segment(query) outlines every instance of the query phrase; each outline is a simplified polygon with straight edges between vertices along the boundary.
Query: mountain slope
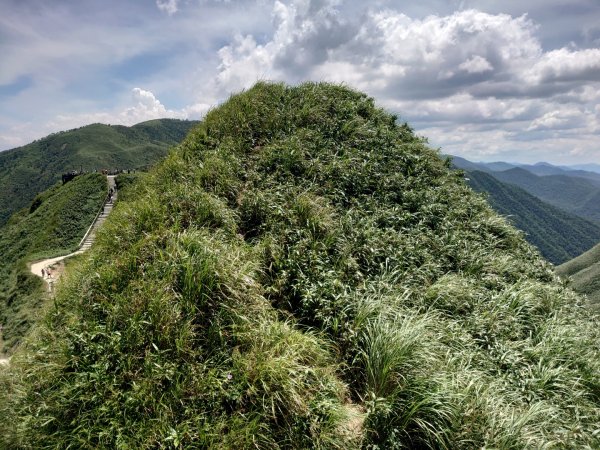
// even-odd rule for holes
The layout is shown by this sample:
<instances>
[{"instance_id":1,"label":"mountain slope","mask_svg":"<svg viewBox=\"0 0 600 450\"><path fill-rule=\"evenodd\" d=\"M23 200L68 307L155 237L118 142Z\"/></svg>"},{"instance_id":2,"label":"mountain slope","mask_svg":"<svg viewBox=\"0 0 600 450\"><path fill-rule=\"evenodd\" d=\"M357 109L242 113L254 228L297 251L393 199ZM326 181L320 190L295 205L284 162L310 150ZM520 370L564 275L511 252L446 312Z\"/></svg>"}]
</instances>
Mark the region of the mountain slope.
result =
<instances>
[{"instance_id":1,"label":"mountain slope","mask_svg":"<svg viewBox=\"0 0 600 450\"><path fill-rule=\"evenodd\" d=\"M600 243L590 250L559 266L556 270L561 277L571 277L573 282L573 288L578 292L585 294L596 308L600 308Z\"/></svg>"},{"instance_id":2,"label":"mountain slope","mask_svg":"<svg viewBox=\"0 0 600 450\"><path fill-rule=\"evenodd\" d=\"M14 214L8 222L0 230L0 309L0 321L2 328L0 343L0 354L8 351L20 342L37 316L42 299L41 290L42 281L29 273L26 263L33 259L70 253L77 245L99 210L107 194L106 176L98 174L91 174L78 177L64 185L58 184L37 196L29 207Z\"/></svg>"},{"instance_id":3,"label":"mountain slope","mask_svg":"<svg viewBox=\"0 0 600 450\"><path fill-rule=\"evenodd\" d=\"M538 248L543 256L556 265L560 264L579 255L594 246L600 239L600 226L547 204L517 186L500 182L493 175L479 171L472 171L467 173L469 180L469 185L477 191L487 193L491 206L500 214L510 217L511 222L518 228L525 232L526 239Z\"/></svg>"},{"instance_id":4,"label":"mountain slope","mask_svg":"<svg viewBox=\"0 0 600 450\"><path fill-rule=\"evenodd\" d=\"M0 437L6 447L47 448L346 448L489 448L598 447L600 437L595 431L600 420L598 332L580 298L560 284L549 267L515 229L501 218L406 125L397 125L396 118L375 107L372 99L341 86L307 83L296 87L260 83L210 112L200 126L154 170L128 201L117 205L86 260L67 278L43 322L0 381Z\"/></svg>"},{"instance_id":5,"label":"mountain slope","mask_svg":"<svg viewBox=\"0 0 600 450\"><path fill-rule=\"evenodd\" d=\"M590 220L600 221L600 203L594 203L593 199L599 195L600 187L593 181L574 176L560 175L537 176L522 168L516 168L505 171L493 172L493 176L501 181L518 186L535 196L552 205Z\"/></svg>"},{"instance_id":6,"label":"mountain slope","mask_svg":"<svg viewBox=\"0 0 600 450\"><path fill-rule=\"evenodd\" d=\"M61 173L82 168L88 171L99 170L104 168L135 169L151 165L166 155L168 148L180 142L187 133L197 122L168 119L160 119L136 125L131 127L94 124L68 131L54 134L27 145L0 153L0 225L6 222L12 213L28 205L37 194L47 189L61 178Z\"/></svg>"}]
</instances>

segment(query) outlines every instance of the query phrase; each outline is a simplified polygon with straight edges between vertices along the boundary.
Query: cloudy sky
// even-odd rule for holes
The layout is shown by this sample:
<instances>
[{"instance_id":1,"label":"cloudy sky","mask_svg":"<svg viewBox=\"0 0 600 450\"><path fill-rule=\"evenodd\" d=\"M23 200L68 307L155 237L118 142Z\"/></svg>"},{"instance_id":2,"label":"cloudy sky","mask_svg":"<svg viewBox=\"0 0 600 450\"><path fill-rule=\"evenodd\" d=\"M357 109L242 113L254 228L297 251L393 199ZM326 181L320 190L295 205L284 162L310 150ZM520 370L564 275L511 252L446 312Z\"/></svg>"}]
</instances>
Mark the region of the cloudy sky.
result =
<instances>
[{"instance_id":1,"label":"cloudy sky","mask_svg":"<svg viewBox=\"0 0 600 450\"><path fill-rule=\"evenodd\" d=\"M251 86L257 80L281 80L293 84L308 80L341 82L372 95L380 105L399 115L441 151L480 161L551 162L561 164L600 162L600 0L423 0L417 1L291 0L0 0L0 151L22 145L47 134L95 122L127 125L158 117L200 118L207 109L225 100L232 93Z\"/></svg>"}]
</instances>

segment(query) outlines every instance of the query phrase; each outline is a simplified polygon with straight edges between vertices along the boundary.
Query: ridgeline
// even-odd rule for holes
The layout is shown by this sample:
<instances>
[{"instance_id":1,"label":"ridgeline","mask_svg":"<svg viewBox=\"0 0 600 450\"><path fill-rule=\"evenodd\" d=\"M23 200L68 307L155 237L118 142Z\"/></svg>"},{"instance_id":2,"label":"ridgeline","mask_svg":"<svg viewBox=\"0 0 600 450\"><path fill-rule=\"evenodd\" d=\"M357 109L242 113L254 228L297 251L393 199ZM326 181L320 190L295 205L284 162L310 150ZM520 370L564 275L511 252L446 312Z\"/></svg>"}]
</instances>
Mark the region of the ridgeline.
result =
<instances>
[{"instance_id":1,"label":"ridgeline","mask_svg":"<svg viewBox=\"0 0 600 450\"><path fill-rule=\"evenodd\" d=\"M405 124L375 106L372 98L337 85L307 83L296 87L261 82L217 108L115 208L86 258L65 278L43 320L0 377L0 440L6 448L330 448L334 449L599 447L600 434L598 330L581 298L561 284L550 267L510 224L491 210L485 201Z\"/></svg>"}]
</instances>

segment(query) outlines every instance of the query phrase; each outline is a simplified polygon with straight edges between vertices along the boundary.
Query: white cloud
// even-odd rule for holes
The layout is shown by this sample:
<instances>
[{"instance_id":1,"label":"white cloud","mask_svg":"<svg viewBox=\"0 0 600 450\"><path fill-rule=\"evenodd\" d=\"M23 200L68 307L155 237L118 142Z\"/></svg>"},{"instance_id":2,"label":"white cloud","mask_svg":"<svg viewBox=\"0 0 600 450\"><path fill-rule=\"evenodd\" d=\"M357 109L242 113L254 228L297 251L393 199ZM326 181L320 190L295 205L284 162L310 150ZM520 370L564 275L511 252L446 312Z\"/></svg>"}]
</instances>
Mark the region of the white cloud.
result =
<instances>
[{"instance_id":1,"label":"white cloud","mask_svg":"<svg viewBox=\"0 0 600 450\"><path fill-rule=\"evenodd\" d=\"M188 107L181 110L175 110L167 109L156 97L151 91L145 90L137 87L131 90L131 106L111 111L72 115L60 115L48 123L47 127L55 129L53 131L81 126L87 124L96 122L125 125L130 126L144 121L162 118L173 118L186 119L191 117L195 118L199 118L209 109L208 105L199 104Z\"/></svg>"},{"instance_id":2,"label":"white cloud","mask_svg":"<svg viewBox=\"0 0 600 450\"><path fill-rule=\"evenodd\" d=\"M536 27L526 16L515 18L505 14L492 15L473 10L461 11L445 17L431 16L419 21L392 10L367 12L359 26L340 19L335 9L336 2L296 1L287 5L276 0L273 11L276 30L271 40L259 45L253 35L240 37L220 50L219 82L223 90L234 90L250 85L257 77L296 80L307 78L352 82L357 87L378 96L386 97L390 95L417 98L437 97L454 94L462 88L469 89L475 84L486 81L493 84L515 79L515 75L524 67L528 67L542 55L541 45L534 35Z\"/></svg>"},{"instance_id":3,"label":"white cloud","mask_svg":"<svg viewBox=\"0 0 600 450\"><path fill-rule=\"evenodd\" d=\"M481 73L493 70L493 66L484 58L478 55L475 55L459 65L459 69L463 70L469 73Z\"/></svg>"},{"instance_id":4,"label":"white cloud","mask_svg":"<svg viewBox=\"0 0 600 450\"><path fill-rule=\"evenodd\" d=\"M502 154L508 146L515 152L525 141L556 139L557 133L577 129L581 138L592 135L600 126L599 118L593 111L598 100L600 63L600 49L579 50L574 47L545 52L537 35L538 26L526 16L513 17L507 14L490 14L475 10L458 11L446 16L430 15L418 20L391 9L366 11L359 22L349 22L341 18L336 1L297 0L289 2L275 1L272 14L275 31L270 39L262 40L253 35L238 36L219 51L220 63L215 83L208 86L207 91L230 92L249 87L258 79L271 79L295 82L312 79L345 83L373 95L382 104L432 135L437 142L460 152L459 141L484 155ZM562 139L572 147L577 136ZM589 84L573 83L574 80L587 80ZM492 124L503 129L486 129ZM595 144L582 144L585 149Z\"/></svg>"},{"instance_id":5,"label":"white cloud","mask_svg":"<svg viewBox=\"0 0 600 450\"><path fill-rule=\"evenodd\" d=\"M156 0L156 4L158 8L162 11L166 12L167 14L172 15L176 12L178 11L178 0Z\"/></svg>"},{"instance_id":6,"label":"white cloud","mask_svg":"<svg viewBox=\"0 0 600 450\"><path fill-rule=\"evenodd\" d=\"M526 78L531 82L538 83L552 81L566 81L579 80L600 81L600 49L595 48L593 49L573 50L566 48L556 50L545 53L541 57L526 74Z\"/></svg>"},{"instance_id":7,"label":"white cloud","mask_svg":"<svg viewBox=\"0 0 600 450\"><path fill-rule=\"evenodd\" d=\"M182 114L184 118L192 120L200 119L214 106L207 103L196 103L186 107L182 110Z\"/></svg>"},{"instance_id":8,"label":"white cloud","mask_svg":"<svg viewBox=\"0 0 600 450\"><path fill-rule=\"evenodd\" d=\"M117 116L120 123L130 125L141 122L142 121L166 117L174 117L180 114L167 110L155 96L152 92L135 87L132 91L132 99L134 103L134 106L128 108L123 111Z\"/></svg>"}]
</instances>

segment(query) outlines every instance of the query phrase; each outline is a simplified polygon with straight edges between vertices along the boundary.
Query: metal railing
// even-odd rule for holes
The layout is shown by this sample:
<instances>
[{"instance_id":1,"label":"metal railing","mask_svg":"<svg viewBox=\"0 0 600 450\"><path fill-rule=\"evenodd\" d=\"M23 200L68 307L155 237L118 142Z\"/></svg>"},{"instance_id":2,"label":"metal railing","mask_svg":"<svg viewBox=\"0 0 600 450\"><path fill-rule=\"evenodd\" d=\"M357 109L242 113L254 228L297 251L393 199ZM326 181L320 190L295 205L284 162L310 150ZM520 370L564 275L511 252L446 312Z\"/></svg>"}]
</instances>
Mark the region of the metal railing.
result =
<instances>
[{"instance_id":1,"label":"metal railing","mask_svg":"<svg viewBox=\"0 0 600 450\"><path fill-rule=\"evenodd\" d=\"M104 211L104 209L109 201L111 196L108 193L100 209L96 215L94 219L81 240L78 245L78 250L82 246L84 242L92 230L97 221L100 216Z\"/></svg>"}]
</instances>

